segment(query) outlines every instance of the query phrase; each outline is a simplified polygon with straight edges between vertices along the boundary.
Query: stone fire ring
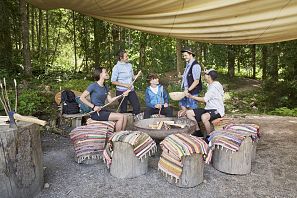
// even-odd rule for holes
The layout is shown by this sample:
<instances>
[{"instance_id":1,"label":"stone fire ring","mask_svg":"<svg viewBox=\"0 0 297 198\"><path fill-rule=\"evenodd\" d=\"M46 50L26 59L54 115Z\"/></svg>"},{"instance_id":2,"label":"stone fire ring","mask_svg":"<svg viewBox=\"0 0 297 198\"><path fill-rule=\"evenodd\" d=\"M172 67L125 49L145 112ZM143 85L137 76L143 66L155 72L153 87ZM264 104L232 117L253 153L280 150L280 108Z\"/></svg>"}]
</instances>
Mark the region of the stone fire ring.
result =
<instances>
[{"instance_id":1,"label":"stone fire ring","mask_svg":"<svg viewBox=\"0 0 297 198\"><path fill-rule=\"evenodd\" d=\"M191 120L186 118L181 118L168 117L164 118L153 118L145 119L134 122L134 130L135 130L147 133L151 138L156 139L162 140L163 139L169 135L177 133L184 133L193 134L195 131L195 122ZM167 130L163 129L157 130L159 129L153 129L149 128L149 125L154 124L161 121L173 121L178 124L186 124L185 128L179 128L175 127Z\"/></svg>"}]
</instances>

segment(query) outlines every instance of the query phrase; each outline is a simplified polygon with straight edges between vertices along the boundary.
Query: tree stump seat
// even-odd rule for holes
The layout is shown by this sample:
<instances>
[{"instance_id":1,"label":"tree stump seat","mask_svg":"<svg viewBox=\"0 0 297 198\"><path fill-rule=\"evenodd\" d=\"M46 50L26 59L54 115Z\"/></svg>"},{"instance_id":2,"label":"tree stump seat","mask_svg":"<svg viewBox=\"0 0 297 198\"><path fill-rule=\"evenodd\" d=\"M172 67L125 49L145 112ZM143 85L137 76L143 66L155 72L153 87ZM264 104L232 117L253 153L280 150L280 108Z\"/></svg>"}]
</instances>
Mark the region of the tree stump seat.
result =
<instances>
[{"instance_id":1,"label":"tree stump seat","mask_svg":"<svg viewBox=\"0 0 297 198\"><path fill-rule=\"evenodd\" d=\"M222 172L230 174L237 174L241 175L250 173L251 169L252 156L253 150L253 145L252 140L250 137L246 137L241 144L238 151L237 152L233 152L222 147L220 148L216 146L214 149L212 159L212 163L214 168Z\"/></svg>"},{"instance_id":2,"label":"tree stump seat","mask_svg":"<svg viewBox=\"0 0 297 198\"><path fill-rule=\"evenodd\" d=\"M35 124L22 122L18 122L18 128L9 128L9 126L0 126L0 196L2 198L29 198L33 197L39 193L42 189L44 184L43 170L42 157L43 153L42 152L40 136L40 130L39 126Z\"/></svg>"},{"instance_id":3,"label":"tree stump seat","mask_svg":"<svg viewBox=\"0 0 297 198\"><path fill-rule=\"evenodd\" d=\"M202 138L183 133L178 134L173 134L165 138L160 144L162 151L158 165L158 170L160 170L162 174L169 183L177 186L183 188L189 188L194 187L198 185L203 182L204 162L204 157L206 157L208 150L208 146L206 142Z\"/></svg>"},{"instance_id":4,"label":"tree stump seat","mask_svg":"<svg viewBox=\"0 0 297 198\"><path fill-rule=\"evenodd\" d=\"M132 178L137 177L144 174L148 171L148 157L155 152L156 152L157 148L156 144L151 137L146 134L139 131L122 131L114 133L110 138L108 142L103 153L104 160L110 170L110 174L115 177L120 178Z\"/></svg>"},{"instance_id":5,"label":"tree stump seat","mask_svg":"<svg viewBox=\"0 0 297 198\"><path fill-rule=\"evenodd\" d=\"M198 185L203 182L204 168L204 162L202 156L202 154L198 154L196 153L189 156L184 156L182 160L183 166L182 173L179 180L176 183L176 179L172 177L165 177L167 181L171 184L175 185L182 188L189 188L194 187Z\"/></svg>"}]
</instances>

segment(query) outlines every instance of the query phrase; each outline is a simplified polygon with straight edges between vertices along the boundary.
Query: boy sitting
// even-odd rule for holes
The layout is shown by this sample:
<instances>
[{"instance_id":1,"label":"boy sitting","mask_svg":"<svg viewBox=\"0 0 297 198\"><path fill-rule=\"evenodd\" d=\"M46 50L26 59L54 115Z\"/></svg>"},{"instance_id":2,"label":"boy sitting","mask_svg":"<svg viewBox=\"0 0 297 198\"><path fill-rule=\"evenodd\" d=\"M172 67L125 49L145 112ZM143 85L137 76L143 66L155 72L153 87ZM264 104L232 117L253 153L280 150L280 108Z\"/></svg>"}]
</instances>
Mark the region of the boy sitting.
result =
<instances>
[{"instance_id":1,"label":"boy sitting","mask_svg":"<svg viewBox=\"0 0 297 198\"><path fill-rule=\"evenodd\" d=\"M168 105L169 101L168 94L167 92L162 85L159 84L159 80L158 76L152 74L148 76L148 81L151 85L147 87L146 90L145 94L146 108L144 112L144 119L150 118L151 115L155 114L159 114L164 115L167 117L173 117L172 110Z\"/></svg>"}]
</instances>

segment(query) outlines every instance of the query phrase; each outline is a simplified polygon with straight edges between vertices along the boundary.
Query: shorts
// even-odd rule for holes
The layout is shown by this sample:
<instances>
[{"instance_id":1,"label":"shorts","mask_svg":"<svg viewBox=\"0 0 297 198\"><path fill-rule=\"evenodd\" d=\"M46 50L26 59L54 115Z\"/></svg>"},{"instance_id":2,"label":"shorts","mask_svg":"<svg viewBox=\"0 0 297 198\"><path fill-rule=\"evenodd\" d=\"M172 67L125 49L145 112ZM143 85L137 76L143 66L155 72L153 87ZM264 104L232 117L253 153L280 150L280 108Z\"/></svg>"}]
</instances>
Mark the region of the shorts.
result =
<instances>
[{"instance_id":1,"label":"shorts","mask_svg":"<svg viewBox=\"0 0 297 198\"><path fill-rule=\"evenodd\" d=\"M179 101L179 106L183 106L187 108L194 109L198 108L198 102L195 100L191 98L184 97L184 98ZM192 95L195 96L199 96L197 95Z\"/></svg>"},{"instance_id":2,"label":"shorts","mask_svg":"<svg viewBox=\"0 0 297 198\"><path fill-rule=\"evenodd\" d=\"M109 117L111 113L111 111L104 109L100 110L99 112L95 112L90 114L91 119L98 121L108 121Z\"/></svg>"},{"instance_id":3,"label":"shorts","mask_svg":"<svg viewBox=\"0 0 297 198\"><path fill-rule=\"evenodd\" d=\"M198 109L193 109L195 116L196 121L199 122L201 121L201 116L205 113L209 113L210 115L210 120L208 121L212 121L218 118L221 118L221 116L216 109L212 109L208 110L200 108L196 108Z\"/></svg>"}]
</instances>

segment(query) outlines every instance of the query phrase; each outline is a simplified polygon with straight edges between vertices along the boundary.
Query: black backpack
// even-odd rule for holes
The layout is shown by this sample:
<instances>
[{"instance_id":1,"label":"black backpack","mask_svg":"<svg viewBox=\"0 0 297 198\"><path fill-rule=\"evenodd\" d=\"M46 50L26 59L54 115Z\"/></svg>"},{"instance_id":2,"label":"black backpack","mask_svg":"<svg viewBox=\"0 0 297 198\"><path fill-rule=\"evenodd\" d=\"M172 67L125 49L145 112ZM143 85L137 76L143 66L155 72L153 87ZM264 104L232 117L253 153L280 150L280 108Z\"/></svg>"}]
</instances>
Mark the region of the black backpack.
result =
<instances>
[{"instance_id":1,"label":"black backpack","mask_svg":"<svg viewBox=\"0 0 297 198\"><path fill-rule=\"evenodd\" d=\"M63 91L62 91L61 95L62 109L62 113L65 114L75 114L79 113L79 104L76 102L75 97L75 93L70 90L65 90Z\"/></svg>"}]
</instances>

